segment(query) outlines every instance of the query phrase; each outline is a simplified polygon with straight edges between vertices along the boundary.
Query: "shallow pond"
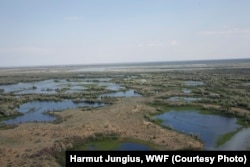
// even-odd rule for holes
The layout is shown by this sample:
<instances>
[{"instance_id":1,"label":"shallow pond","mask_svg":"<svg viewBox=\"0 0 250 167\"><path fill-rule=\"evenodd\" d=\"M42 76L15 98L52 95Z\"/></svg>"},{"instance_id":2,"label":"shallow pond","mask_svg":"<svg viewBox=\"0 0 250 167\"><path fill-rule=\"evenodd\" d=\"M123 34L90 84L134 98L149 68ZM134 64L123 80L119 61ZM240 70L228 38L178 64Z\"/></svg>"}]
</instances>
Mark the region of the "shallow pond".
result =
<instances>
[{"instance_id":1,"label":"shallow pond","mask_svg":"<svg viewBox=\"0 0 250 167\"><path fill-rule=\"evenodd\" d=\"M16 109L20 112L24 114L15 118L4 121L3 122L3 123L10 124L17 124L21 123L38 121L39 122L47 122L57 120L55 119L57 118L52 115L44 114L47 112L51 111L55 111L69 109L81 107L100 107L106 105L103 103L89 103L83 102L79 103L75 103L70 100L63 100L65 101L55 102L38 102L40 101L29 102L22 105L18 108Z\"/></svg>"},{"instance_id":2,"label":"shallow pond","mask_svg":"<svg viewBox=\"0 0 250 167\"><path fill-rule=\"evenodd\" d=\"M99 98L106 96L111 97L136 97L141 96L141 95L137 93L133 90L128 90L126 91L120 91L112 93L104 94L100 95Z\"/></svg>"},{"instance_id":3,"label":"shallow pond","mask_svg":"<svg viewBox=\"0 0 250 167\"><path fill-rule=\"evenodd\" d=\"M166 100L170 101L175 102L177 101L190 102L198 101L202 99L201 98L189 97L185 97L173 96L175 97L171 97Z\"/></svg>"},{"instance_id":4,"label":"shallow pond","mask_svg":"<svg viewBox=\"0 0 250 167\"><path fill-rule=\"evenodd\" d=\"M200 81L186 81L183 83L187 86L197 86L204 85L204 82Z\"/></svg>"},{"instance_id":5,"label":"shallow pond","mask_svg":"<svg viewBox=\"0 0 250 167\"><path fill-rule=\"evenodd\" d=\"M250 86L250 82L246 82L248 83L243 83L243 86Z\"/></svg>"},{"instance_id":6,"label":"shallow pond","mask_svg":"<svg viewBox=\"0 0 250 167\"><path fill-rule=\"evenodd\" d=\"M204 149L207 150L212 150L216 149L216 143L219 137L223 134L234 131L235 131L242 126L237 125L237 120L238 119L229 117L217 115L212 115L202 114L197 111L193 110L179 111L172 110L170 111L160 115L156 116L156 118L162 120L162 124L167 127L169 126L178 131L183 132L187 134L197 134L201 137L200 138L204 143Z\"/></svg>"},{"instance_id":7,"label":"shallow pond","mask_svg":"<svg viewBox=\"0 0 250 167\"><path fill-rule=\"evenodd\" d=\"M115 149L117 150L152 150L151 148L145 145L136 143L128 142L123 142L125 143L121 143L118 148Z\"/></svg>"},{"instance_id":8,"label":"shallow pond","mask_svg":"<svg viewBox=\"0 0 250 167\"><path fill-rule=\"evenodd\" d=\"M184 94L188 94L192 92L191 91L190 89L184 89L186 88L182 89L182 91Z\"/></svg>"},{"instance_id":9,"label":"shallow pond","mask_svg":"<svg viewBox=\"0 0 250 167\"><path fill-rule=\"evenodd\" d=\"M59 89L59 91L64 89L66 94L67 93L72 93L82 91L88 89L88 85L93 84L93 85L102 86L106 87L107 90L112 90L117 91L121 89L122 87L118 84L110 82L110 78L96 78L88 79L90 78L86 78L84 79L64 80L65 79L57 80L51 79L47 80L34 82L30 83L20 83L8 85L0 85L0 89L1 89L6 93L15 93L16 95L31 94L55 94Z\"/></svg>"}]
</instances>

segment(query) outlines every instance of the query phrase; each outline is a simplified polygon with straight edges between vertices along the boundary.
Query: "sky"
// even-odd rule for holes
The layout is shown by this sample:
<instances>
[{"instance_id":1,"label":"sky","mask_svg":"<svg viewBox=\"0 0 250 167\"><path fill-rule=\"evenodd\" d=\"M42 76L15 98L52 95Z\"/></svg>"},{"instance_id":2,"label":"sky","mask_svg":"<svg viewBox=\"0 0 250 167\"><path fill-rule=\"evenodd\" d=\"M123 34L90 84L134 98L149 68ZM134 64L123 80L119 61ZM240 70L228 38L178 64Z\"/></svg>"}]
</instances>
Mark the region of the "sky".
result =
<instances>
[{"instance_id":1,"label":"sky","mask_svg":"<svg viewBox=\"0 0 250 167\"><path fill-rule=\"evenodd\" d=\"M15 66L52 65L77 64L125 63L132 62L145 62L220 59L250 58L250 0L69 0L0 0L0 67Z\"/></svg>"}]
</instances>

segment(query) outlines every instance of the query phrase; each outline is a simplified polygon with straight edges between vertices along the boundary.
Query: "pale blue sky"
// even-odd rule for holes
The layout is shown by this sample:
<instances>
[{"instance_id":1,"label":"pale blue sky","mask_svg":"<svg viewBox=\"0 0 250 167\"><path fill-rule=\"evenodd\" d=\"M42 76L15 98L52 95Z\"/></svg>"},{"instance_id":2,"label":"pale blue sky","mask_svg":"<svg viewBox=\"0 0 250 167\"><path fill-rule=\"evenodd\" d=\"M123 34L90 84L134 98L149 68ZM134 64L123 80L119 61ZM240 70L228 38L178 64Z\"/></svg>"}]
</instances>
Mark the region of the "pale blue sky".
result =
<instances>
[{"instance_id":1,"label":"pale blue sky","mask_svg":"<svg viewBox=\"0 0 250 167\"><path fill-rule=\"evenodd\" d=\"M0 67L7 66L44 65L71 64L115 63L130 62L167 61L184 60L218 59L237 58L250 58L250 0L0 0Z\"/></svg>"}]
</instances>

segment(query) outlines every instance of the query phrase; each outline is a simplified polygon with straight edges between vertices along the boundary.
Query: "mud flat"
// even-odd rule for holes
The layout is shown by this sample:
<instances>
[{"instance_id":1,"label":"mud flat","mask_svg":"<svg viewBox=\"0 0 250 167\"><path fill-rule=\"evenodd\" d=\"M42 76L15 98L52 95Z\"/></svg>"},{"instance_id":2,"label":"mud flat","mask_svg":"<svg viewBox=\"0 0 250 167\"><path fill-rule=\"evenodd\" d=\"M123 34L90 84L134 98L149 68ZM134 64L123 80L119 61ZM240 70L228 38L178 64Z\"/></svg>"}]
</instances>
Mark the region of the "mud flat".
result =
<instances>
[{"instance_id":1,"label":"mud flat","mask_svg":"<svg viewBox=\"0 0 250 167\"><path fill-rule=\"evenodd\" d=\"M198 138L174 129L163 127L152 115L162 114L167 109L178 107L190 108L197 107L221 114L236 118L241 127L248 128L250 120L250 90L249 84L250 78L250 64L246 60L233 62L220 62L216 64L200 62L179 64L166 64L162 63L122 65L85 67L80 66L66 67L48 67L12 69L0 69L0 120L1 124L0 137L0 161L3 166L24 164L22 166L60 166L62 153L66 150L75 149L77 146L94 141L109 138L136 140L152 145L155 150L200 150L204 148L204 143ZM20 116L19 109L26 104L59 104L69 100L75 103L86 103L90 105L84 106L78 105L74 108L68 109L58 107L60 111L45 111L45 114L52 114L58 120L50 122L42 122L38 121L17 123L15 126L4 122ZM244 142L250 130L247 130L223 139L223 144L240 139ZM39 106L28 109L29 113L35 113L40 111ZM92 104L109 104L96 107L89 107ZM174 100L167 100L172 97L179 97ZM185 99L200 99L186 101ZM41 83L52 84L47 86ZM234 148L237 148L237 143Z\"/></svg>"}]
</instances>

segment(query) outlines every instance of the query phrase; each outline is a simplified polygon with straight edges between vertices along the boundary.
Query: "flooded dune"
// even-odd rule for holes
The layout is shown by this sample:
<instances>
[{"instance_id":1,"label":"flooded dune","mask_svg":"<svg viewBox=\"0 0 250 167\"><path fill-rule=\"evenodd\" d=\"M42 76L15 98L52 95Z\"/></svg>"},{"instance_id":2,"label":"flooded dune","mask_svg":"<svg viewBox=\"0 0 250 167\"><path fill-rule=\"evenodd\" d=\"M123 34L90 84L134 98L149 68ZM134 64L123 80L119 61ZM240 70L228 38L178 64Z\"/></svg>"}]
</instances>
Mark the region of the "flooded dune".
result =
<instances>
[{"instance_id":1,"label":"flooded dune","mask_svg":"<svg viewBox=\"0 0 250 167\"><path fill-rule=\"evenodd\" d=\"M41 102L37 101L31 102L26 103L20 106L17 110L24 114L21 116L19 116L13 119L8 119L10 120L3 121L3 123L10 124L18 124L28 122L48 122L56 120L56 118L55 116L46 114L46 113L54 111L59 111L68 109L72 109L80 107L100 107L106 105L103 103L86 103L88 102L75 103L71 100L63 100L65 101L55 102Z\"/></svg>"},{"instance_id":2,"label":"flooded dune","mask_svg":"<svg viewBox=\"0 0 250 167\"><path fill-rule=\"evenodd\" d=\"M105 78L93 79L86 78L82 79L68 80L63 79L57 80L59 79L52 79L34 82L28 83L20 83L8 85L0 85L0 89L2 89L4 93L13 93L17 95L32 94L55 94L59 91L63 91L66 93L73 93L78 92L89 89L89 85L97 86L105 88L109 90L117 91L124 87L120 85L115 83L110 82L110 78Z\"/></svg>"},{"instance_id":3,"label":"flooded dune","mask_svg":"<svg viewBox=\"0 0 250 167\"><path fill-rule=\"evenodd\" d=\"M62 93L67 93L65 94L79 92L90 89L89 90L97 88L105 89L108 93L110 91L113 93L99 94L98 99L100 100L104 97L132 97L141 96L140 94L136 93L133 89L127 90L122 86L116 83L110 82L110 78L86 78L84 79L60 80L56 80L52 79L30 83L20 83L9 85L1 85L0 88L4 90L4 93L14 93L17 98L22 95L27 94L55 94L59 92ZM80 103L75 103L71 99L63 100L58 102L52 101L35 101L22 104L20 107L16 108L17 111L24 114L15 118L4 121L1 123L12 124L16 124L28 122L48 122L53 121L56 119L53 115L44 114L50 111L60 111L68 109L72 109L82 107L101 107L106 105L103 103L88 103L83 99L80 100Z\"/></svg>"}]
</instances>

